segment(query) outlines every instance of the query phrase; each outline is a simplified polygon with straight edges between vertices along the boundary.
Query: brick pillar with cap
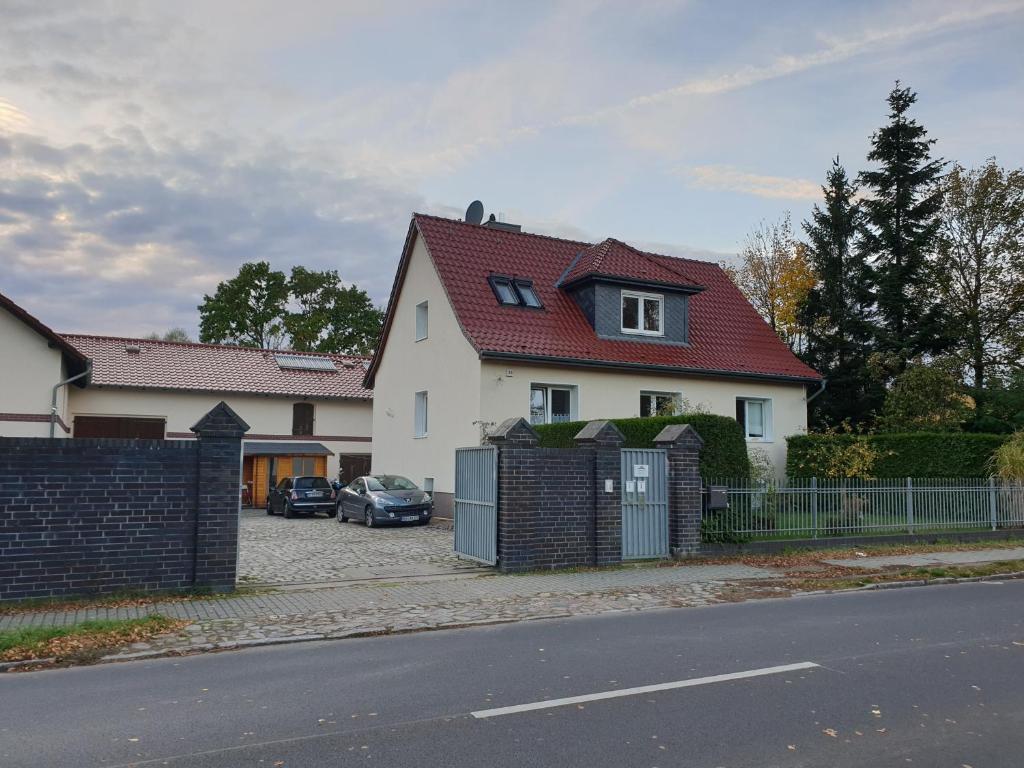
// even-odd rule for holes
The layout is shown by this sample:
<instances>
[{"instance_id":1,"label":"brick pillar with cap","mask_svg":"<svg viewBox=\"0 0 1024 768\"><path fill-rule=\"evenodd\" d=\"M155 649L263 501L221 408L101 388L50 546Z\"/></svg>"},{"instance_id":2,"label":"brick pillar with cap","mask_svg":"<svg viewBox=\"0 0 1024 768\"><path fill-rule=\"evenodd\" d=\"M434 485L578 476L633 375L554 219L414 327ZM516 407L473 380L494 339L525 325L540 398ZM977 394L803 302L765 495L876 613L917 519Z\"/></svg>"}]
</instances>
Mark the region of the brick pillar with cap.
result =
<instances>
[{"instance_id":1,"label":"brick pillar with cap","mask_svg":"<svg viewBox=\"0 0 1024 768\"><path fill-rule=\"evenodd\" d=\"M592 452L594 465L594 564L599 565L615 564L622 561L621 463L621 450L625 440L620 430L609 420L590 421L575 437L575 447ZM611 490L606 486L611 480Z\"/></svg>"},{"instance_id":2,"label":"brick pillar with cap","mask_svg":"<svg viewBox=\"0 0 1024 768\"><path fill-rule=\"evenodd\" d=\"M704 441L690 424L673 424L665 427L654 439L655 446L667 450L669 474L668 478L669 512L669 543L672 554L676 556L698 553L701 544L700 531L702 504L702 484L699 467L699 455Z\"/></svg>"},{"instance_id":3,"label":"brick pillar with cap","mask_svg":"<svg viewBox=\"0 0 1024 768\"><path fill-rule=\"evenodd\" d=\"M222 400L191 428L198 441L198 459L193 586L219 592L233 591L236 583L240 505L241 461L241 440L250 427Z\"/></svg>"}]
</instances>

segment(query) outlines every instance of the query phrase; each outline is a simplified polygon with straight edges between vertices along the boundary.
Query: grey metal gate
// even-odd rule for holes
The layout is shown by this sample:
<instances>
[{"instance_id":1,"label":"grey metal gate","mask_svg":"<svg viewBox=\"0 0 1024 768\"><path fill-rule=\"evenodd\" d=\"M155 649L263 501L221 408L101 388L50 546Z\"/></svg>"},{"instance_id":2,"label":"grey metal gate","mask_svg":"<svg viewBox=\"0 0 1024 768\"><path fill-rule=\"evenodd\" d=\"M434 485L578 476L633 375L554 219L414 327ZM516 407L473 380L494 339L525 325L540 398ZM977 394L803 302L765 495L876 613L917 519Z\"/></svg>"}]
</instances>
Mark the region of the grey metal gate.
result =
<instances>
[{"instance_id":1,"label":"grey metal gate","mask_svg":"<svg viewBox=\"0 0 1024 768\"><path fill-rule=\"evenodd\" d=\"M663 557L669 555L667 465L667 452L662 449L622 449L621 454L622 484L622 556L624 560Z\"/></svg>"},{"instance_id":2,"label":"grey metal gate","mask_svg":"<svg viewBox=\"0 0 1024 768\"><path fill-rule=\"evenodd\" d=\"M497 449L493 446L456 449L454 548L458 556L493 565L497 562Z\"/></svg>"}]
</instances>

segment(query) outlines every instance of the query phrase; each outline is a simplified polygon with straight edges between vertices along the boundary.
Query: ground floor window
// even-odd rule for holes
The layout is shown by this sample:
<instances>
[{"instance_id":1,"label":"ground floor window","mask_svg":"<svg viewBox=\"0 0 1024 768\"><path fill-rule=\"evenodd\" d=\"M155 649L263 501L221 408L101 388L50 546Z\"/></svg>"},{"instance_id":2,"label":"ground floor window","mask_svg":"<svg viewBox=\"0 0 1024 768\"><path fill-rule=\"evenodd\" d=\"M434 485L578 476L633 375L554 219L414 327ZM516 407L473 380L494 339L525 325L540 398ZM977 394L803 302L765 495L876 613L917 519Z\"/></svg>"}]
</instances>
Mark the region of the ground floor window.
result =
<instances>
[{"instance_id":1,"label":"ground floor window","mask_svg":"<svg viewBox=\"0 0 1024 768\"><path fill-rule=\"evenodd\" d=\"M414 436L418 438L428 436L428 391L415 392L414 423Z\"/></svg>"},{"instance_id":2,"label":"ground floor window","mask_svg":"<svg viewBox=\"0 0 1024 768\"><path fill-rule=\"evenodd\" d=\"M292 476L311 476L317 474L318 465L317 457L307 456L303 457L297 456L292 458Z\"/></svg>"},{"instance_id":3,"label":"ground floor window","mask_svg":"<svg viewBox=\"0 0 1024 768\"><path fill-rule=\"evenodd\" d=\"M772 440L772 415L771 400L764 398L737 398L736 405L736 418L744 432L747 440L767 442Z\"/></svg>"},{"instance_id":4,"label":"ground floor window","mask_svg":"<svg viewBox=\"0 0 1024 768\"><path fill-rule=\"evenodd\" d=\"M576 388L571 386L532 384L530 395L530 424L541 424L569 422L575 419L575 412Z\"/></svg>"},{"instance_id":5,"label":"ground floor window","mask_svg":"<svg viewBox=\"0 0 1024 768\"><path fill-rule=\"evenodd\" d=\"M642 391L640 395L640 417L661 416L669 416L679 414L681 399L681 393L656 392Z\"/></svg>"}]
</instances>

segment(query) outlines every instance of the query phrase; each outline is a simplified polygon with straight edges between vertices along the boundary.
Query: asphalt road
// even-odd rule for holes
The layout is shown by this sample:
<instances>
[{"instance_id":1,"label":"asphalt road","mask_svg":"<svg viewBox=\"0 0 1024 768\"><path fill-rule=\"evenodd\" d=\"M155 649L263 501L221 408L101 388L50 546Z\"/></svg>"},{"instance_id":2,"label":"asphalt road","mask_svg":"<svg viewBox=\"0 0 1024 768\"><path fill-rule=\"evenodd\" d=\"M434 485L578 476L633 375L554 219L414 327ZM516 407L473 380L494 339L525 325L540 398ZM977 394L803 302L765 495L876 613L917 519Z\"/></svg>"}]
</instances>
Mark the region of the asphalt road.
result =
<instances>
[{"instance_id":1,"label":"asphalt road","mask_svg":"<svg viewBox=\"0 0 1024 768\"><path fill-rule=\"evenodd\" d=\"M194 766L204 768L331 766L757 766L938 766L984 768L1024 766L1024 582L990 582L633 613L390 637L274 647L202 656L0 676L0 766ZM682 681L686 686L596 699L590 695ZM552 707L540 702L574 695L588 698ZM505 714L489 710L520 705L545 707ZM765 668L801 663L808 667L778 673ZM751 673L721 682L703 677Z\"/></svg>"}]
</instances>

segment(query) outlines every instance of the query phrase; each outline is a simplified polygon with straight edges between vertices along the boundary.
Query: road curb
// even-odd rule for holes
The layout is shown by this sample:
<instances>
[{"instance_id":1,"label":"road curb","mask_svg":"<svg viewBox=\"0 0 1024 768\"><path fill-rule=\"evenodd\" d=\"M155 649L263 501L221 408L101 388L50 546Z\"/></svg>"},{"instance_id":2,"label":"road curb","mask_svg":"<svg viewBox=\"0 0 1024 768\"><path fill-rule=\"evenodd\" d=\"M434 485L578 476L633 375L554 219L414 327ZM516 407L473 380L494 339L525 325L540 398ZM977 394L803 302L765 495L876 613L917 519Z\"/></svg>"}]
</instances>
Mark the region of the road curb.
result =
<instances>
[{"instance_id":1,"label":"road curb","mask_svg":"<svg viewBox=\"0 0 1024 768\"><path fill-rule=\"evenodd\" d=\"M851 593L926 586L1015 580L1024 579L1024 571L1002 574L995 574L986 576L966 577L940 577L932 579L920 579L905 581L882 582L844 589L820 590L795 593L795 597Z\"/></svg>"}]
</instances>

